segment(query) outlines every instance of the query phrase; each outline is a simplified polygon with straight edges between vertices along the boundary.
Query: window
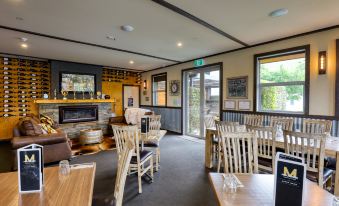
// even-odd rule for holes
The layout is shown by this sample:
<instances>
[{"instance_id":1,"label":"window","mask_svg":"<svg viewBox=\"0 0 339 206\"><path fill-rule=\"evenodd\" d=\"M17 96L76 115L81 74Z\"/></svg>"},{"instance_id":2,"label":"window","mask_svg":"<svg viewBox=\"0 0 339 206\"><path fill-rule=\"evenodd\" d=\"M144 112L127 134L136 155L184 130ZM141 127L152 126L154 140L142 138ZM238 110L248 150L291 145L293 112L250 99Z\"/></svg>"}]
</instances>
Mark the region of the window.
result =
<instances>
[{"instance_id":1,"label":"window","mask_svg":"<svg viewBox=\"0 0 339 206\"><path fill-rule=\"evenodd\" d=\"M287 113L295 113L304 114L306 111L305 106L307 98L306 92L307 72L308 65L307 64L308 52L305 48L297 50L267 55L256 55L257 65L257 91L256 95L257 99L256 104L257 111L262 112Z\"/></svg>"},{"instance_id":2,"label":"window","mask_svg":"<svg viewBox=\"0 0 339 206\"><path fill-rule=\"evenodd\" d=\"M152 78L152 100L153 106L166 106L166 102L167 80L167 74L166 73L164 74L153 75Z\"/></svg>"}]
</instances>

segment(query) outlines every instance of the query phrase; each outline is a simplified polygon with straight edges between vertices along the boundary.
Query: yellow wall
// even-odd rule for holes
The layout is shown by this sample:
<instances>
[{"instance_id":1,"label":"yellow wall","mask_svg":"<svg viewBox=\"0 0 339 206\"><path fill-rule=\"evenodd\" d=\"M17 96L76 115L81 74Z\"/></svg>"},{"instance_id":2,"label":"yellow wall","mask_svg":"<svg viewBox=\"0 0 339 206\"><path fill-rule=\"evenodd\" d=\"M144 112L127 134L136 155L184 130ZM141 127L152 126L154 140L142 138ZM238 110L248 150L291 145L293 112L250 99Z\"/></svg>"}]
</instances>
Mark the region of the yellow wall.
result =
<instances>
[{"instance_id":1,"label":"yellow wall","mask_svg":"<svg viewBox=\"0 0 339 206\"><path fill-rule=\"evenodd\" d=\"M223 54L205 59L205 65L221 62L223 63L223 93L224 101L226 98L226 78L231 77L248 75L249 85L248 98L253 104L253 87L254 69L253 56L256 54L278 50L304 45L310 44L310 94L309 111L310 115L334 115L335 83L335 61L335 40L339 38L339 28L290 39L254 47L230 53ZM143 73L142 76L142 81L146 79L148 86L150 89L151 75L159 73L167 72L168 85L171 80L181 80L181 69L193 68L193 62L186 63L161 69ZM328 62L327 74L319 76L318 73L318 51L327 50ZM167 90L167 106L181 106L181 96L170 96ZM145 101L145 96L150 97L150 92L147 92L147 96L142 94L141 101L141 105L151 105L151 101Z\"/></svg>"}]
</instances>

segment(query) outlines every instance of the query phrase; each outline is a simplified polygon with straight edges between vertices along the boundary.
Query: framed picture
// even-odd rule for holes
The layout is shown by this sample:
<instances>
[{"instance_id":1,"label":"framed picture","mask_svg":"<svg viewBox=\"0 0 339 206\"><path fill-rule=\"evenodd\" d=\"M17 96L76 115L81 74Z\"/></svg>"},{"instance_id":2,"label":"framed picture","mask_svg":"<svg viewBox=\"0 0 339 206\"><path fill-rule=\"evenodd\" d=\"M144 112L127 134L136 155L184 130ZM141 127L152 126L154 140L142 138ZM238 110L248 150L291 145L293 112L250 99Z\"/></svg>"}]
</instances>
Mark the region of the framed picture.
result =
<instances>
[{"instance_id":1,"label":"framed picture","mask_svg":"<svg viewBox=\"0 0 339 206\"><path fill-rule=\"evenodd\" d=\"M247 98L248 96L248 76L240 76L242 77L237 77L227 78L227 98Z\"/></svg>"},{"instance_id":2,"label":"framed picture","mask_svg":"<svg viewBox=\"0 0 339 206\"><path fill-rule=\"evenodd\" d=\"M173 96L178 96L180 93L180 81L178 80L171 80L170 83L170 95Z\"/></svg>"},{"instance_id":3,"label":"framed picture","mask_svg":"<svg viewBox=\"0 0 339 206\"><path fill-rule=\"evenodd\" d=\"M241 110L250 110L251 108L251 101L249 100L239 100L238 103L238 109Z\"/></svg>"},{"instance_id":4,"label":"framed picture","mask_svg":"<svg viewBox=\"0 0 339 206\"><path fill-rule=\"evenodd\" d=\"M236 101L234 100L224 100L224 109L233 110L237 109L236 108Z\"/></svg>"}]
</instances>

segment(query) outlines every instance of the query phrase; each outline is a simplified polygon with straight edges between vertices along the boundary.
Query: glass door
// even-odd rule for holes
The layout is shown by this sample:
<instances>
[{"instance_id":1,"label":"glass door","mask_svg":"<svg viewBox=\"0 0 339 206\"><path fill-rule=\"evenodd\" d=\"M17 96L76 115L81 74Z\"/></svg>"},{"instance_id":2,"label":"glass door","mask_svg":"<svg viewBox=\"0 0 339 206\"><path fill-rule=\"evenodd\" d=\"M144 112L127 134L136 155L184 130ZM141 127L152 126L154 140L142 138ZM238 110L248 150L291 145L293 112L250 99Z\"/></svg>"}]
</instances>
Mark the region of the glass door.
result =
<instances>
[{"instance_id":1,"label":"glass door","mask_svg":"<svg viewBox=\"0 0 339 206\"><path fill-rule=\"evenodd\" d=\"M215 67L209 67L202 69L196 69L184 72L184 105L184 134L187 135L196 137L201 138L205 138L205 130L204 119L207 117L212 117L218 120L220 112L220 71L219 66Z\"/></svg>"}]
</instances>

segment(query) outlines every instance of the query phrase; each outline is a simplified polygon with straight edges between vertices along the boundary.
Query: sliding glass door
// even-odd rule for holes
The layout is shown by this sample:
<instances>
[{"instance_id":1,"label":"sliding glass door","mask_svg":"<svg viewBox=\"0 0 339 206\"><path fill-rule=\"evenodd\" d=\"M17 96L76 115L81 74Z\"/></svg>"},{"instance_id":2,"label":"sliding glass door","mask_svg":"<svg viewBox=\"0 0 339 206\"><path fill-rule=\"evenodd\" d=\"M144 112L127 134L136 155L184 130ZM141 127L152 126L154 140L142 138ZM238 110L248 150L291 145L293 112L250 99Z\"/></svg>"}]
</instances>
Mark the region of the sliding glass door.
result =
<instances>
[{"instance_id":1,"label":"sliding glass door","mask_svg":"<svg viewBox=\"0 0 339 206\"><path fill-rule=\"evenodd\" d=\"M220 113L219 109L220 91L220 71L219 66L215 67L216 66L201 69L197 69L185 71L183 76L184 82L184 134L200 138L204 138L205 134L205 130L204 119L208 116L212 116L218 118Z\"/></svg>"}]
</instances>

